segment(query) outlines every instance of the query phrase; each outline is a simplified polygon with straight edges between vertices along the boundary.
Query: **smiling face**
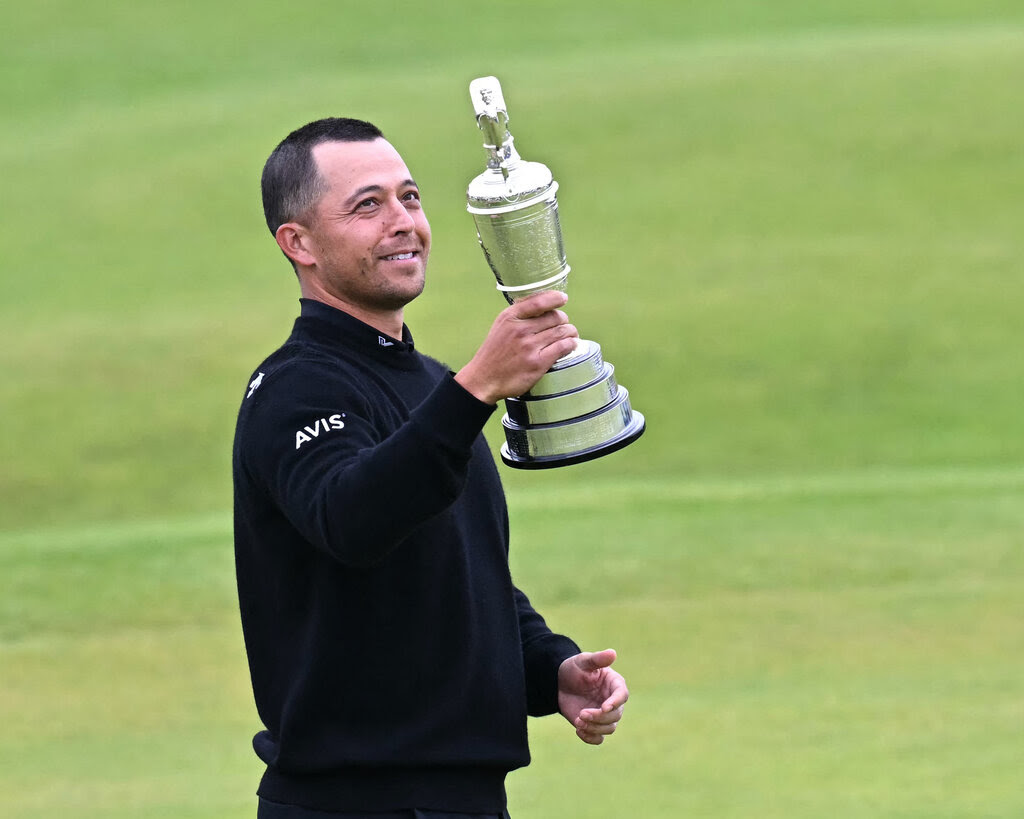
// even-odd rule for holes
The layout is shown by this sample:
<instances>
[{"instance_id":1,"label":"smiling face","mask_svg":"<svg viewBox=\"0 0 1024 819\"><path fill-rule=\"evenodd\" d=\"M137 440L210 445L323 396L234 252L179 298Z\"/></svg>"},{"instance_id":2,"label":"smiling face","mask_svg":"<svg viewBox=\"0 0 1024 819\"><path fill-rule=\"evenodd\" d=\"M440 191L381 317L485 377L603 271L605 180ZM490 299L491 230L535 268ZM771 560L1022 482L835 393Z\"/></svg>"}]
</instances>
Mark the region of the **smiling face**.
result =
<instances>
[{"instance_id":1,"label":"smiling face","mask_svg":"<svg viewBox=\"0 0 1024 819\"><path fill-rule=\"evenodd\" d=\"M324 142L311 151L327 190L302 222L289 223L278 228L278 242L296 264L304 296L325 301L396 337L400 336L402 308L422 292L431 239L430 228L422 208L418 187L397 150L384 139L367 142Z\"/></svg>"}]
</instances>

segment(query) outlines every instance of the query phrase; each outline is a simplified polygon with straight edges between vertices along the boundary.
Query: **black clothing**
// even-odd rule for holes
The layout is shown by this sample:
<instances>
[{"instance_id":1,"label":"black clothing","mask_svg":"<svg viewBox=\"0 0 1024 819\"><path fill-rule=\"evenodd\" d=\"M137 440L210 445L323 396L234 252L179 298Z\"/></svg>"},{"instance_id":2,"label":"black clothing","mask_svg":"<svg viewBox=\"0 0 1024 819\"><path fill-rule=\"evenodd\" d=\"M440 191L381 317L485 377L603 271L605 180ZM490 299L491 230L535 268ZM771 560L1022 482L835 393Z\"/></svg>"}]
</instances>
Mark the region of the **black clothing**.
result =
<instances>
[{"instance_id":1,"label":"black clothing","mask_svg":"<svg viewBox=\"0 0 1024 819\"><path fill-rule=\"evenodd\" d=\"M388 338L350 316L321 303L305 300L289 340L258 367L241 402L234 447L236 565L242 623L257 708L266 729L254 737L254 750L268 766L258 793L267 800L328 811L379 811L413 808L500 814L505 807L504 777L508 771L529 763L525 716L557 712L557 667L580 649L568 638L553 634L509 577L507 511L498 473L480 430L494 409L465 392L443 365L417 352L406 328L402 340Z\"/></svg>"},{"instance_id":2,"label":"black clothing","mask_svg":"<svg viewBox=\"0 0 1024 819\"><path fill-rule=\"evenodd\" d=\"M274 803L261 798L258 806L257 819L511 819L507 811L497 814L471 814L407 809L399 811L375 812L368 815L364 812L325 812L289 805Z\"/></svg>"}]
</instances>

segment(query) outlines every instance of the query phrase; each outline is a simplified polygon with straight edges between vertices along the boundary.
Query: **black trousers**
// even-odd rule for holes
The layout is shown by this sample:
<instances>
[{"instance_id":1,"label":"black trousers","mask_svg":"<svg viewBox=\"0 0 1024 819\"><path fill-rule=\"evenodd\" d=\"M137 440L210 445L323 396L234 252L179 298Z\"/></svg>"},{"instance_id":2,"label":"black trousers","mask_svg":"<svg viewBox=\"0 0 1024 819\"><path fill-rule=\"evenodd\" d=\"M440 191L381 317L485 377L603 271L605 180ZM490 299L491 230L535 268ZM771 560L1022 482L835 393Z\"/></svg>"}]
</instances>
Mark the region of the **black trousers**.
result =
<instances>
[{"instance_id":1,"label":"black trousers","mask_svg":"<svg viewBox=\"0 0 1024 819\"><path fill-rule=\"evenodd\" d=\"M297 806L280 804L260 798L258 808L257 819L510 819L507 811L500 814L470 814L411 809L381 813L325 812Z\"/></svg>"}]
</instances>

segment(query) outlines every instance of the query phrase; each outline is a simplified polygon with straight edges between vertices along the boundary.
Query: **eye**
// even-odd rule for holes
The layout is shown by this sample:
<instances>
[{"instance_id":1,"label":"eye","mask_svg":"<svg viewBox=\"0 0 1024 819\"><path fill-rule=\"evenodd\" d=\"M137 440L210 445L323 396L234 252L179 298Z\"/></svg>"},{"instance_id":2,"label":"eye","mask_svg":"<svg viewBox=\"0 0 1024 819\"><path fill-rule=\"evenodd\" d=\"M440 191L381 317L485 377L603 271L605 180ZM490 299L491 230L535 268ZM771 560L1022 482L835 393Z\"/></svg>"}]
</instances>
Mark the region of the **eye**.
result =
<instances>
[{"instance_id":1,"label":"eye","mask_svg":"<svg viewBox=\"0 0 1024 819\"><path fill-rule=\"evenodd\" d=\"M411 202L418 203L420 200L420 194L418 190L411 190L403 194L402 201L407 202Z\"/></svg>"},{"instance_id":2,"label":"eye","mask_svg":"<svg viewBox=\"0 0 1024 819\"><path fill-rule=\"evenodd\" d=\"M368 198L359 202L356 206L356 210L367 210L371 209L377 205L377 200L373 198Z\"/></svg>"}]
</instances>

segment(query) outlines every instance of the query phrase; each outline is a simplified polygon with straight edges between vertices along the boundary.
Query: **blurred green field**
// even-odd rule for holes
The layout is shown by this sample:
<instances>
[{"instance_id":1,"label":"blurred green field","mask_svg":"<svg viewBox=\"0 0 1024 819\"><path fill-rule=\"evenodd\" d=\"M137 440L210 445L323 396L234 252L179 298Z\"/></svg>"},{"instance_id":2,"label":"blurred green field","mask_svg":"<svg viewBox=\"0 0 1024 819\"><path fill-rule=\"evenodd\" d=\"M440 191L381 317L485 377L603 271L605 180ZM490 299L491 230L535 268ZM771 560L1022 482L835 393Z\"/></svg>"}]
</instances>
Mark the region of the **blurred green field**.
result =
<instances>
[{"instance_id":1,"label":"blurred green field","mask_svg":"<svg viewBox=\"0 0 1024 819\"><path fill-rule=\"evenodd\" d=\"M553 624L589 648L616 647L634 695L619 734L599 749L583 746L557 718L530 722L535 764L509 778L513 817L1017 817L1023 815L1024 635L1024 457L1020 304L1024 301L1024 8L1009 0L645 3L521 2L512 6L308 3L293 11L266 4L45 1L7 13L0 31L0 245L4 252L0 405L0 816L236 818L252 816L260 767L248 744L257 725L241 644L232 576L229 451L235 413L254 364L286 336L297 307L294 279L263 226L257 184L264 157L292 127L328 113L373 119L400 149L421 185L435 238L426 294L406 314L420 347L460 367L502 306L464 210L465 186L484 163L466 89L472 77L492 73L502 80L520 153L553 168L572 275L569 311L584 336L598 340L649 425L645 437L619 455L569 469L525 474L503 469L513 520L515 577Z\"/></svg>"}]
</instances>

